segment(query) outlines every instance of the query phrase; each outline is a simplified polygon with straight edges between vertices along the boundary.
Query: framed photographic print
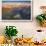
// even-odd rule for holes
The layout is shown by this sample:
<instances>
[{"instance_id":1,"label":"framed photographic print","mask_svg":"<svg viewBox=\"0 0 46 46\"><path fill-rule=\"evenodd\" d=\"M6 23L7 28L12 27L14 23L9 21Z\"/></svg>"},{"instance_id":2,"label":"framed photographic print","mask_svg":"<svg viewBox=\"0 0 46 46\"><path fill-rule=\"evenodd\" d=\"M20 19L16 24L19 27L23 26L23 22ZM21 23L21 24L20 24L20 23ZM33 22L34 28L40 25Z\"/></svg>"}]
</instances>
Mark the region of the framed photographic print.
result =
<instances>
[{"instance_id":1,"label":"framed photographic print","mask_svg":"<svg viewBox=\"0 0 46 46\"><path fill-rule=\"evenodd\" d=\"M31 21L32 19L32 0L2 0L2 20L7 20L10 21L8 20L13 21Z\"/></svg>"}]
</instances>

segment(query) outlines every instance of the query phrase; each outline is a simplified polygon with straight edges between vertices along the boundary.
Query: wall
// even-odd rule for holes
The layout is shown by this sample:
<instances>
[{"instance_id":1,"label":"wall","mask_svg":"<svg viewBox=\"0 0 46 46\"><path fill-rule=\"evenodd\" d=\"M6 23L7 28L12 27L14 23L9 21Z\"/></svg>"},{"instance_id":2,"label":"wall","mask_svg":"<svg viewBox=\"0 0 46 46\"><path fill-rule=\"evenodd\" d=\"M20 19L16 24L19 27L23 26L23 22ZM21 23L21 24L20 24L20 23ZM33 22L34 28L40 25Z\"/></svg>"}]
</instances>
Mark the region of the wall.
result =
<instances>
[{"instance_id":1,"label":"wall","mask_svg":"<svg viewBox=\"0 0 46 46\"><path fill-rule=\"evenodd\" d=\"M46 28L40 27L37 23L35 18L36 16L37 15L41 13L40 6L45 5L46 5L46 0L33 0L33 16L32 14L33 18L32 22L0 22L0 34L4 34L5 29L4 31L6 25L13 25L17 27L18 31L19 31L18 36L21 36L23 34L25 36L29 36L27 37L31 36L34 32L36 32L37 29L41 29L46 30ZM1 10L1 9L0 8L0 10ZM0 13L0 15L1 15L1 14Z\"/></svg>"}]
</instances>

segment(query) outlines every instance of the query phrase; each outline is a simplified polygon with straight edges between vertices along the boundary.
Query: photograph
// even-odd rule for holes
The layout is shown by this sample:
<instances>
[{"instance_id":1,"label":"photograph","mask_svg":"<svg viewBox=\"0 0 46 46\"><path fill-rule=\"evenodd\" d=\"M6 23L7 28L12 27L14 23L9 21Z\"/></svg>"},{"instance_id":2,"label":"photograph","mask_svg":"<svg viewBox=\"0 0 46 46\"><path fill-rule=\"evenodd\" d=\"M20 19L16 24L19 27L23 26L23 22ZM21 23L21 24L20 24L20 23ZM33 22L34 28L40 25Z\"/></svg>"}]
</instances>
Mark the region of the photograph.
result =
<instances>
[{"instance_id":1,"label":"photograph","mask_svg":"<svg viewBox=\"0 0 46 46\"><path fill-rule=\"evenodd\" d=\"M0 5L0 21L1 19L0 24L0 46L46 46L46 0L2 0L2 3L1 0L0 1L1 2Z\"/></svg>"},{"instance_id":2,"label":"photograph","mask_svg":"<svg viewBox=\"0 0 46 46\"><path fill-rule=\"evenodd\" d=\"M2 3L2 20L31 20L31 1L29 0L20 0L22 1L18 0L14 0L6 1L8 0L3 0Z\"/></svg>"}]
</instances>

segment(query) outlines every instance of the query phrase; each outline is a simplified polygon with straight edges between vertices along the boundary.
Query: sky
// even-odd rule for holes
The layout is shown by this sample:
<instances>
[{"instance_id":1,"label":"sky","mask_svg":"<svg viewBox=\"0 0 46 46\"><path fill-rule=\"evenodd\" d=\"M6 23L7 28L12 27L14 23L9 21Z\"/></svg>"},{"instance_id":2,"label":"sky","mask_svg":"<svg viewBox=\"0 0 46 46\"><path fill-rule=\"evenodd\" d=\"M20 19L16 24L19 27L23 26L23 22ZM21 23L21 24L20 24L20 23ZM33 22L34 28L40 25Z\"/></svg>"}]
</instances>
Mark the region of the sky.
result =
<instances>
[{"instance_id":1,"label":"sky","mask_svg":"<svg viewBox=\"0 0 46 46\"><path fill-rule=\"evenodd\" d=\"M4 1L31 1L29 0L1 0Z\"/></svg>"}]
</instances>

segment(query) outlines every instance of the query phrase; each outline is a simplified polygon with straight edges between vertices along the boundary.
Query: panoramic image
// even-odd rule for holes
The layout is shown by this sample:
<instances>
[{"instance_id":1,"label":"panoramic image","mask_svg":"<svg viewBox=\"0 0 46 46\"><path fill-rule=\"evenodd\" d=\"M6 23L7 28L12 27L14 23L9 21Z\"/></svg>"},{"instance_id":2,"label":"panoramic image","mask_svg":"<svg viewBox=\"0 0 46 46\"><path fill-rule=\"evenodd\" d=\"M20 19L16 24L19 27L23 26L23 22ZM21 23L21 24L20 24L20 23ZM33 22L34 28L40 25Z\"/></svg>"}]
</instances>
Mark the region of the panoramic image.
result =
<instances>
[{"instance_id":1,"label":"panoramic image","mask_svg":"<svg viewBox=\"0 0 46 46\"><path fill-rule=\"evenodd\" d=\"M24 0L20 0L22 1L18 0L13 1L15 0L6 1L8 0L3 0L2 3L2 20L30 20L31 18L31 1L26 0L28 1Z\"/></svg>"}]
</instances>

